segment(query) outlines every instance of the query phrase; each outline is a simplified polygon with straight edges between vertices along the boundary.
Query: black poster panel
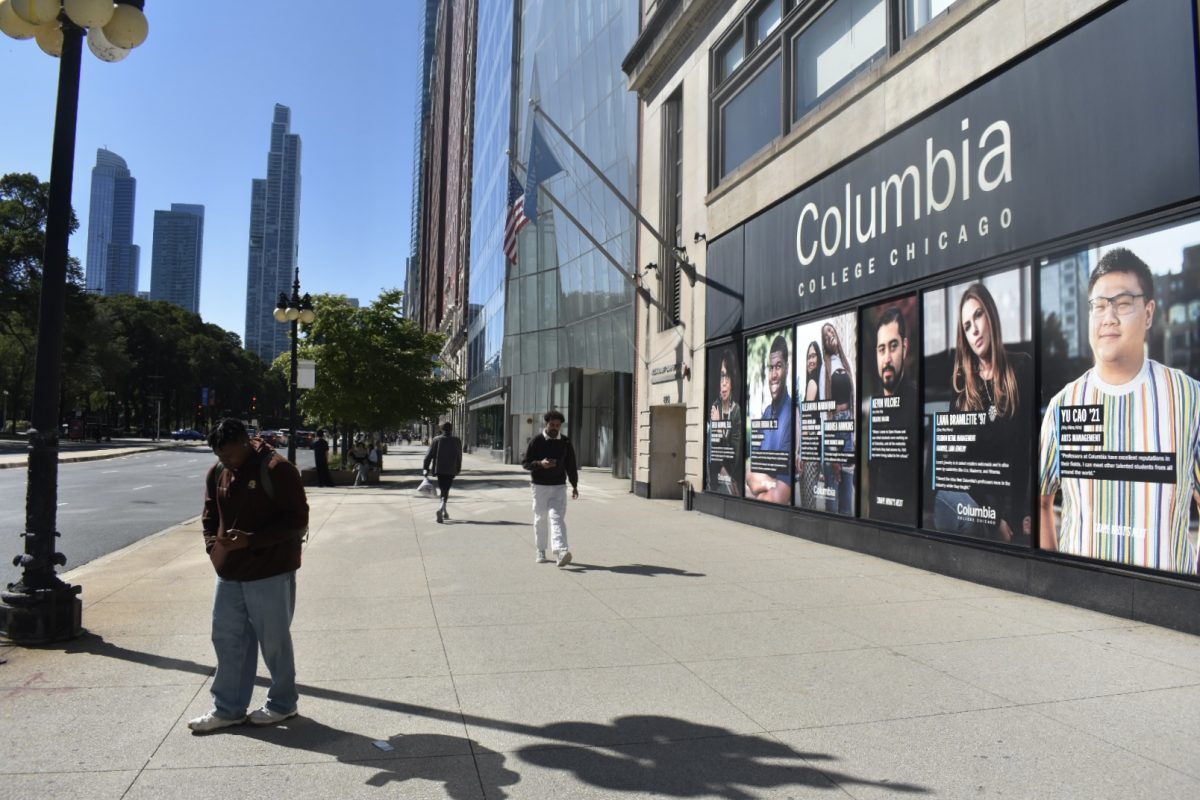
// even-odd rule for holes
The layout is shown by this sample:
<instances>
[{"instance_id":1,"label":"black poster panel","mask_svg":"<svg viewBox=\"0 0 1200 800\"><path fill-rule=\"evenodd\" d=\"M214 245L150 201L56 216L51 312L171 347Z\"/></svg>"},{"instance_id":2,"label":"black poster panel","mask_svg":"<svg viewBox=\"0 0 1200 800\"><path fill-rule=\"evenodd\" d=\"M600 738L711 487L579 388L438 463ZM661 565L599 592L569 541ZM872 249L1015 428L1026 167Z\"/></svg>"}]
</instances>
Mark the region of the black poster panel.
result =
<instances>
[{"instance_id":1,"label":"black poster panel","mask_svg":"<svg viewBox=\"0 0 1200 800\"><path fill-rule=\"evenodd\" d=\"M1040 265L1042 389L1047 404L1040 434L1040 547L1085 557L1196 576L1200 554L1195 499L1200 491L1200 293L1200 222L1193 221L1158 231L1044 259Z\"/></svg>"},{"instance_id":2,"label":"black poster panel","mask_svg":"<svg viewBox=\"0 0 1200 800\"><path fill-rule=\"evenodd\" d=\"M779 505L792 505L793 481L791 458L793 443L794 404L791 394L792 379L791 364L793 354L792 331L787 328L747 338L746 349L747 420L746 440L749 444L745 481L746 497Z\"/></svg>"},{"instance_id":3,"label":"black poster panel","mask_svg":"<svg viewBox=\"0 0 1200 800\"><path fill-rule=\"evenodd\" d=\"M924 526L937 531L1016 544L1030 544L1033 525L1031 467L1033 460L1032 438L1037 410L1034 402L1030 286L1031 269L1025 266L924 293L924 420L927 446L925 478Z\"/></svg>"},{"instance_id":4,"label":"black poster panel","mask_svg":"<svg viewBox=\"0 0 1200 800\"><path fill-rule=\"evenodd\" d=\"M767 324L1074 233L1190 200L1200 195L1194 5L1180 0L1128 0L888 139L746 223L746 327Z\"/></svg>"},{"instance_id":5,"label":"black poster panel","mask_svg":"<svg viewBox=\"0 0 1200 800\"><path fill-rule=\"evenodd\" d=\"M702 279L705 285L706 311L706 339L718 338L741 330L743 317L744 230L740 227L708 245L706 260L706 273Z\"/></svg>"},{"instance_id":6,"label":"black poster panel","mask_svg":"<svg viewBox=\"0 0 1200 800\"><path fill-rule=\"evenodd\" d=\"M803 323L797 326L795 340L801 350L798 354L795 395L797 399L796 426L797 437L795 484L798 488L797 507L852 516L855 512L856 433L856 387L857 327L855 313L849 312Z\"/></svg>"},{"instance_id":7,"label":"black poster panel","mask_svg":"<svg viewBox=\"0 0 1200 800\"><path fill-rule=\"evenodd\" d=\"M730 344L709 348L707 355L707 391L708 403L706 465L706 487L708 491L739 497L743 494L743 473L745 418L740 402L743 388L739 366L739 346Z\"/></svg>"},{"instance_id":8,"label":"black poster panel","mask_svg":"<svg viewBox=\"0 0 1200 800\"><path fill-rule=\"evenodd\" d=\"M866 466L862 482L863 497L862 514L867 518L913 526L917 525L918 490L921 460L919 447L920 403L917 375L921 338L917 297L910 293L863 309L862 356L864 383L867 390L861 405L863 440L862 451Z\"/></svg>"}]
</instances>

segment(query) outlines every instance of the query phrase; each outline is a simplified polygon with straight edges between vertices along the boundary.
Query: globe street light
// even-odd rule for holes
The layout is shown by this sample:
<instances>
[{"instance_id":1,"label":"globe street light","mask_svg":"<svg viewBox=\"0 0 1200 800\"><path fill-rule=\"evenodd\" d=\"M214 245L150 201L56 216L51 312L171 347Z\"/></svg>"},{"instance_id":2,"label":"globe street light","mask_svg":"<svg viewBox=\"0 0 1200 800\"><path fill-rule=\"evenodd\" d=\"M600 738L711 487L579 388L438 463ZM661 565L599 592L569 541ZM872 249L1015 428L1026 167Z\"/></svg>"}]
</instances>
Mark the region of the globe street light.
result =
<instances>
[{"instance_id":1,"label":"globe street light","mask_svg":"<svg viewBox=\"0 0 1200 800\"><path fill-rule=\"evenodd\" d=\"M82 633L80 587L67 584L58 577L54 567L65 564L65 556L55 551L57 494L59 395L69 229L72 216L71 198L82 46L86 30L91 51L104 61L118 61L143 42L148 31L143 0L33 0L0 0L0 31L16 39L34 38L44 53L61 58L50 177L29 446L24 554L14 558L14 565L22 568L22 577L0 594L0 632L17 643L41 644L74 637Z\"/></svg>"},{"instance_id":2,"label":"globe street light","mask_svg":"<svg viewBox=\"0 0 1200 800\"><path fill-rule=\"evenodd\" d=\"M288 450L288 461L296 463L297 406L298 358L298 323L311 324L315 318L310 294L300 295L299 270L296 266L291 298L281 291L279 295L274 317L278 323L290 324L291 343L290 348L290 375L289 394L290 400Z\"/></svg>"}]
</instances>

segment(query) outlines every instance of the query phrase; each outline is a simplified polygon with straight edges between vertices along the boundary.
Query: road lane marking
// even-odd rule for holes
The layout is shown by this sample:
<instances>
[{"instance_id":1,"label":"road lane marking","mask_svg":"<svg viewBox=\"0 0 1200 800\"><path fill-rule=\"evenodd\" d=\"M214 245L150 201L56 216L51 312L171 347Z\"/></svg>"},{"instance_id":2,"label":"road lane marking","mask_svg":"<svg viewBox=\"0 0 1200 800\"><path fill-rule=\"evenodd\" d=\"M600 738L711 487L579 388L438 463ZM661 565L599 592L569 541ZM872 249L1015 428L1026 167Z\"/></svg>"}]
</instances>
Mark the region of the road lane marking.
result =
<instances>
[{"instance_id":1,"label":"road lane marking","mask_svg":"<svg viewBox=\"0 0 1200 800\"><path fill-rule=\"evenodd\" d=\"M105 470L107 471L102 471L101 475L102 474L110 474L119 472L121 470Z\"/></svg>"},{"instance_id":2,"label":"road lane marking","mask_svg":"<svg viewBox=\"0 0 1200 800\"><path fill-rule=\"evenodd\" d=\"M136 487L130 490L131 491L137 491L143 489L150 488L153 486L151 485L146 485L142 486Z\"/></svg>"}]
</instances>

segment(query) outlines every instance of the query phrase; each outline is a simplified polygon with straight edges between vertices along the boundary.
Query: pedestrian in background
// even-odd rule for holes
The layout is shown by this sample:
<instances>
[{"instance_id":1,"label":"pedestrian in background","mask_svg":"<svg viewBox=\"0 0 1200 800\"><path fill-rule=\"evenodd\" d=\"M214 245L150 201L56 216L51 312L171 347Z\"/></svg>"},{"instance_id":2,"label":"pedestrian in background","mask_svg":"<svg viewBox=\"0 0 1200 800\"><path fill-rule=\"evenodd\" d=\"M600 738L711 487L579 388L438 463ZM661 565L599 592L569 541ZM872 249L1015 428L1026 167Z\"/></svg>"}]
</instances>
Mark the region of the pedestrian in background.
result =
<instances>
[{"instance_id":1,"label":"pedestrian in background","mask_svg":"<svg viewBox=\"0 0 1200 800\"><path fill-rule=\"evenodd\" d=\"M350 457L356 470L354 486L364 485L367 483L368 471L368 451L362 434L358 434L350 451Z\"/></svg>"},{"instance_id":2,"label":"pedestrian in background","mask_svg":"<svg viewBox=\"0 0 1200 800\"><path fill-rule=\"evenodd\" d=\"M522 464L531 474L536 554L536 563L547 563L546 552L548 543L552 545L559 567L565 566L573 560L568 544L565 520L566 506L566 483L570 482L572 488L571 497L578 499L578 479L577 462L572 443L560 432L565 419L562 413L552 409L544 415L545 428L529 442Z\"/></svg>"},{"instance_id":3,"label":"pedestrian in background","mask_svg":"<svg viewBox=\"0 0 1200 800\"><path fill-rule=\"evenodd\" d=\"M452 423L446 422L441 425L442 433L433 440L425 457L423 465L423 475L427 477L431 473L436 476L440 491L441 503L436 513L437 522L440 523L449 518L447 511L448 496L455 477L461 471L462 455L462 441L452 434L453 428Z\"/></svg>"},{"instance_id":4,"label":"pedestrian in background","mask_svg":"<svg viewBox=\"0 0 1200 800\"><path fill-rule=\"evenodd\" d=\"M317 436L311 446L315 461L318 487L333 487L334 483L329 469L328 458L329 442L325 439L325 429L318 429Z\"/></svg>"},{"instance_id":5,"label":"pedestrian in background","mask_svg":"<svg viewBox=\"0 0 1200 800\"><path fill-rule=\"evenodd\" d=\"M240 419L223 419L209 436L209 444L219 460L207 473L202 522L204 544L217 575L212 614L212 640L218 664L211 688L213 709L187 723L191 731L206 733L248 721L254 725L274 725L297 715L298 705L293 648L290 630L296 595L296 572L301 564L302 543L308 527L309 509L299 473L294 466L259 439L250 440ZM265 705L246 716L254 687L259 648L271 678Z\"/></svg>"}]
</instances>

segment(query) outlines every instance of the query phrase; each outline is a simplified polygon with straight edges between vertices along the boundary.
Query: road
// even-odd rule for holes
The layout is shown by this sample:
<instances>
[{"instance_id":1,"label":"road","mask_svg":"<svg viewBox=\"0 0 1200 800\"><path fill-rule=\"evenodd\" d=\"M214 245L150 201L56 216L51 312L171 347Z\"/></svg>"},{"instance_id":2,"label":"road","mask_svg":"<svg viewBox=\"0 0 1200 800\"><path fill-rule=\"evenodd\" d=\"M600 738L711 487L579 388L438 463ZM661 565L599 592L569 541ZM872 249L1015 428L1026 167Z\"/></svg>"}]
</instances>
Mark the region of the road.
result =
<instances>
[{"instance_id":1,"label":"road","mask_svg":"<svg viewBox=\"0 0 1200 800\"><path fill-rule=\"evenodd\" d=\"M67 557L68 570L199 515L202 509L204 475L214 459L210 451L202 445L171 450L160 450L95 461L58 465L58 529L61 533L57 549ZM0 588L18 579L21 571L12 565L12 558L24 552L23 539L27 470L18 468L0 470ZM311 451L297 450L299 466L312 466Z\"/></svg>"}]
</instances>

